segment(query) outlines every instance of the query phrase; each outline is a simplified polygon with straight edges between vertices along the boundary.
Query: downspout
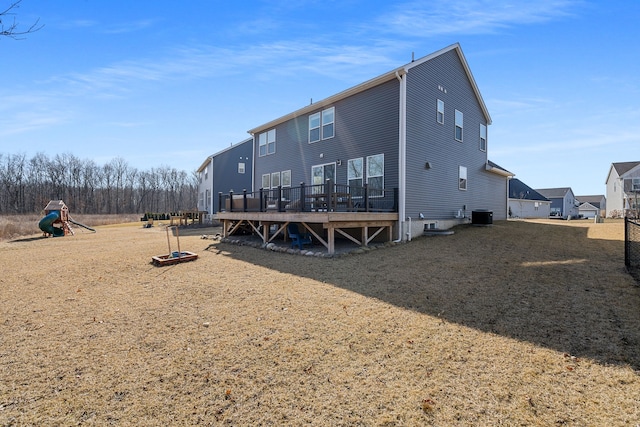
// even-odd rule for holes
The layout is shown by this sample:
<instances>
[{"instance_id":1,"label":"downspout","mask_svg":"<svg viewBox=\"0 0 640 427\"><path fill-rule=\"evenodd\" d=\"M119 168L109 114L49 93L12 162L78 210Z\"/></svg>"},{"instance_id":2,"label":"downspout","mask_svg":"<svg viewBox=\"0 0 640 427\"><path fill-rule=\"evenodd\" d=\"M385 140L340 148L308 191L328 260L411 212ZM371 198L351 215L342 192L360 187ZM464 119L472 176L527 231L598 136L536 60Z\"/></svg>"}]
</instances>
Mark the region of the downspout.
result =
<instances>
[{"instance_id":1,"label":"downspout","mask_svg":"<svg viewBox=\"0 0 640 427\"><path fill-rule=\"evenodd\" d=\"M405 222L406 184L406 76L406 69L403 69L402 76L398 70L395 74L400 83L399 104L399 186L398 215L399 221L397 242L403 241L403 230ZM411 234L411 229L407 231Z\"/></svg>"},{"instance_id":2,"label":"downspout","mask_svg":"<svg viewBox=\"0 0 640 427\"><path fill-rule=\"evenodd\" d=\"M255 135L252 133L249 134L252 136L252 146L251 177L251 192L253 193L258 190L256 189L255 188L255 167L256 169L255 162L256 157L255 140ZM255 197L255 193L253 196Z\"/></svg>"},{"instance_id":3,"label":"downspout","mask_svg":"<svg viewBox=\"0 0 640 427\"><path fill-rule=\"evenodd\" d=\"M216 158L212 155L210 156L211 174L211 189L210 187L211 202L210 206L207 206L212 217L213 219L213 215L217 214L216 210L215 209L215 201L217 196L216 196L214 191L215 187L214 163L214 158ZM205 200L206 198L206 191L205 193ZM206 204L206 199L205 202Z\"/></svg>"}]
</instances>

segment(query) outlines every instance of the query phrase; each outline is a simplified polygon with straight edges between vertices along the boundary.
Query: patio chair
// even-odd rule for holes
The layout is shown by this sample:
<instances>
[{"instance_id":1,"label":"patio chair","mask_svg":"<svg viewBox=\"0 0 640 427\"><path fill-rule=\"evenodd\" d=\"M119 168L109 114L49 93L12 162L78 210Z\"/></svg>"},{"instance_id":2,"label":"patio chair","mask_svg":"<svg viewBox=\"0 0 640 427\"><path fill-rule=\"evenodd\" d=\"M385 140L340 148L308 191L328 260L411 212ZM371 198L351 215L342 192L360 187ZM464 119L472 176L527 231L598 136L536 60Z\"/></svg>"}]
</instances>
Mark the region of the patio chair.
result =
<instances>
[{"instance_id":1,"label":"patio chair","mask_svg":"<svg viewBox=\"0 0 640 427\"><path fill-rule=\"evenodd\" d=\"M303 249L303 245L308 244L308 245L312 244L312 240L310 235L308 232L300 233L298 224L290 222L287 226L287 232L292 242L291 243L292 248L297 245L301 251Z\"/></svg>"}]
</instances>

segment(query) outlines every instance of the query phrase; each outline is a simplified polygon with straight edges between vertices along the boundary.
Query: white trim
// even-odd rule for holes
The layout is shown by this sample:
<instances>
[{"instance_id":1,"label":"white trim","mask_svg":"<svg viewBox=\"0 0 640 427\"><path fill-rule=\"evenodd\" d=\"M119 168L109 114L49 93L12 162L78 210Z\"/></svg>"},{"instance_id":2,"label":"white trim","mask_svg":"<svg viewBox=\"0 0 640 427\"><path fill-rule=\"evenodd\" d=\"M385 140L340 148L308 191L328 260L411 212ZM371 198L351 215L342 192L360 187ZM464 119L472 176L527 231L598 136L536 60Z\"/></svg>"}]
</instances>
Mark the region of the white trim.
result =
<instances>
[{"instance_id":1,"label":"white trim","mask_svg":"<svg viewBox=\"0 0 640 427\"><path fill-rule=\"evenodd\" d=\"M454 116L454 139L459 142L463 142L464 138L464 114L461 110L455 109ZM457 133L457 128L460 128L461 130L460 134L460 138L458 138ZM458 116L460 116L460 123L458 120Z\"/></svg>"},{"instance_id":2,"label":"white trim","mask_svg":"<svg viewBox=\"0 0 640 427\"><path fill-rule=\"evenodd\" d=\"M479 143L479 147L480 151L485 152L487 151L487 127L484 123L480 123L480 128L479 132L480 134ZM484 149L482 146L482 142L484 140ZM483 129L484 131L484 139L483 137Z\"/></svg>"},{"instance_id":3,"label":"white trim","mask_svg":"<svg viewBox=\"0 0 640 427\"><path fill-rule=\"evenodd\" d=\"M437 101L436 112L436 122L439 124L444 124L445 112L445 105L444 101L438 98ZM440 111L440 105L442 105L442 111ZM440 120L440 115L442 116L442 120Z\"/></svg>"},{"instance_id":4,"label":"white trim","mask_svg":"<svg viewBox=\"0 0 640 427\"><path fill-rule=\"evenodd\" d=\"M397 75L400 81L399 108L399 178L398 205L399 223L397 228L398 230L398 240L402 240L404 236L402 228L405 221L406 203L406 91L407 93L406 75Z\"/></svg>"}]
</instances>

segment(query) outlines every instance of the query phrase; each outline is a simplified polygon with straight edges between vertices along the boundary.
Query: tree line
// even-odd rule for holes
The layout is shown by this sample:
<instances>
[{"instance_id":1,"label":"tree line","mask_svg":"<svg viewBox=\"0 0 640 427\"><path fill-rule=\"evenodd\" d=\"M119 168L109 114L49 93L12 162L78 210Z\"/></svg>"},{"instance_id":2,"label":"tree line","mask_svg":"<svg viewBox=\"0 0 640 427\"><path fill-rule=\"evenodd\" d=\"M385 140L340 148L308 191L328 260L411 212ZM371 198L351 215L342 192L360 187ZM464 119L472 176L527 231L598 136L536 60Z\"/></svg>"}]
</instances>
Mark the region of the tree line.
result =
<instances>
[{"instance_id":1,"label":"tree line","mask_svg":"<svg viewBox=\"0 0 640 427\"><path fill-rule=\"evenodd\" d=\"M162 166L148 170L139 170L131 166L120 156L100 166L93 160L81 159L71 154L58 154L51 158L41 152L28 159L25 154L0 154L0 214L17 214L40 213L50 200L63 200L71 212L79 214L126 214L150 212L174 212L182 210L195 210L197 206L198 178L195 172L189 174L167 166Z\"/></svg>"}]
</instances>

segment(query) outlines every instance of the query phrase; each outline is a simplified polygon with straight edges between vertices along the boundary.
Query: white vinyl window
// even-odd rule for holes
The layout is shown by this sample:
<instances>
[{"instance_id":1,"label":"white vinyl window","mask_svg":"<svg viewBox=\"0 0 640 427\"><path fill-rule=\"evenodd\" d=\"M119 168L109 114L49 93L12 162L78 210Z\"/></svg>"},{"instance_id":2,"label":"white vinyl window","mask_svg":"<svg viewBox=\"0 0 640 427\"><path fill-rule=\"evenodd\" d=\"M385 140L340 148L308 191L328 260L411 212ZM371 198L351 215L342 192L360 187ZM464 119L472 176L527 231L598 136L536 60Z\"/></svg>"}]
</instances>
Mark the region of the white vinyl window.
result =
<instances>
[{"instance_id":1,"label":"white vinyl window","mask_svg":"<svg viewBox=\"0 0 640 427\"><path fill-rule=\"evenodd\" d=\"M280 176L281 178L280 172L275 172L271 174L271 187L273 188L277 188L279 185L280 187Z\"/></svg>"},{"instance_id":2,"label":"white vinyl window","mask_svg":"<svg viewBox=\"0 0 640 427\"><path fill-rule=\"evenodd\" d=\"M319 112L309 115L309 143L317 142L323 139L333 138L335 134L334 124L335 116L335 108L332 107Z\"/></svg>"},{"instance_id":3,"label":"white vinyl window","mask_svg":"<svg viewBox=\"0 0 640 427\"><path fill-rule=\"evenodd\" d=\"M640 192L640 178L632 178L632 191L636 192Z\"/></svg>"},{"instance_id":4,"label":"white vinyl window","mask_svg":"<svg viewBox=\"0 0 640 427\"><path fill-rule=\"evenodd\" d=\"M444 124L444 101L443 101L439 99L437 101L437 122L441 124Z\"/></svg>"},{"instance_id":5,"label":"white vinyl window","mask_svg":"<svg viewBox=\"0 0 640 427\"><path fill-rule=\"evenodd\" d=\"M487 126L483 124L480 124L480 135L479 148L482 152L487 150Z\"/></svg>"},{"instance_id":6,"label":"white vinyl window","mask_svg":"<svg viewBox=\"0 0 640 427\"><path fill-rule=\"evenodd\" d=\"M284 187L290 187L291 185L291 170L286 170L288 171L282 171L281 176L281 185Z\"/></svg>"},{"instance_id":7,"label":"white vinyl window","mask_svg":"<svg viewBox=\"0 0 640 427\"><path fill-rule=\"evenodd\" d=\"M464 166L459 166L459 189L462 190L467 190L467 168Z\"/></svg>"},{"instance_id":8,"label":"white vinyl window","mask_svg":"<svg viewBox=\"0 0 640 427\"><path fill-rule=\"evenodd\" d=\"M335 107L328 108L330 109L323 110L322 115L322 139L334 138L334 125Z\"/></svg>"},{"instance_id":9,"label":"white vinyl window","mask_svg":"<svg viewBox=\"0 0 640 427\"><path fill-rule=\"evenodd\" d=\"M384 180L384 154L377 154L379 155L368 156L367 159L367 177L366 177L369 190L369 196L376 197L383 196Z\"/></svg>"},{"instance_id":10,"label":"white vinyl window","mask_svg":"<svg viewBox=\"0 0 640 427\"><path fill-rule=\"evenodd\" d=\"M262 177L262 187L263 189L267 189L271 188L271 183L270 179L271 175L269 174L263 174Z\"/></svg>"},{"instance_id":11,"label":"white vinyl window","mask_svg":"<svg viewBox=\"0 0 640 427\"><path fill-rule=\"evenodd\" d=\"M455 139L458 141L462 142L463 140L463 113L457 110L455 110Z\"/></svg>"},{"instance_id":12,"label":"white vinyl window","mask_svg":"<svg viewBox=\"0 0 640 427\"><path fill-rule=\"evenodd\" d=\"M269 154L274 154L276 150L276 130L272 129L267 132L261 133L259 136L259 156L265 156Z\"/></svg>"},{"instance_id":13,"label":"white vinyl window","mask_svg":"<svg viewBox=\"0 0 640 427\"><path fill-rule=\"evenodd\" d=\"M313 114L309 116L309 143L316 142L320 140L320 118L321 116L319 112Z\"/></svg>"},{"instance_id":14,"label":"white vinyl window","mask_svg":"<svg viewBox=\"0 0 640 427\"><path fill-rule=\"evenodd\" d=\"M238 165L238 173L240 174L244 174L245 172L245 163L243 162L239 162Z\"/></svg>"},{"instance_id":15,"label":"white vinyl window","mask_svg":"<svg viewBox=\"0 0 640 427\"><path fill-rule=\"evenodd\" d=\"M348 182L349 190L353 197L362 197L363 193L363 158L349 159L347 164L348 171L347 178Z\"/></svg>"}]
</instances>

